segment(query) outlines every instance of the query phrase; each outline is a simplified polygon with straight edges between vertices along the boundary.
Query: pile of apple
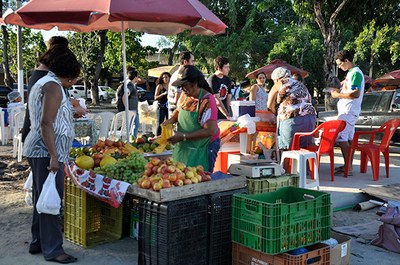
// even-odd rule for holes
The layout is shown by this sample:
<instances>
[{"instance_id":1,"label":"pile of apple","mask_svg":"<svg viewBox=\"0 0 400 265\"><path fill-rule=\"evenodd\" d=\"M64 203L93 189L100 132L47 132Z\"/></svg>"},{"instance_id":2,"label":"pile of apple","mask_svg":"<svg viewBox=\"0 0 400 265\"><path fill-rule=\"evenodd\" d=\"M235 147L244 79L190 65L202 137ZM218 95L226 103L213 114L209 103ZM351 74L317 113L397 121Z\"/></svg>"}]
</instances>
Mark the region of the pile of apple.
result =
<instances>
[{"instance_id":1,"label":"pile of apple","mask_svg":"<svg viewBox=\"0 0 400 265\"><path fill-rule=\"evenodd\" d=\"M204 172L203 166L200 165L196 167L187 167L184 163L180 162L175 162L171 157L163 161L158 158L151 158L147 164L146 164L144 173L142 177L138 179L138 183L139 187L146 189L151 189L155 191L159 191L162 189L181 186L185 185L196 184L201 182L210 181L211 177L208 172Z\"/></svg>"}]
</instances>

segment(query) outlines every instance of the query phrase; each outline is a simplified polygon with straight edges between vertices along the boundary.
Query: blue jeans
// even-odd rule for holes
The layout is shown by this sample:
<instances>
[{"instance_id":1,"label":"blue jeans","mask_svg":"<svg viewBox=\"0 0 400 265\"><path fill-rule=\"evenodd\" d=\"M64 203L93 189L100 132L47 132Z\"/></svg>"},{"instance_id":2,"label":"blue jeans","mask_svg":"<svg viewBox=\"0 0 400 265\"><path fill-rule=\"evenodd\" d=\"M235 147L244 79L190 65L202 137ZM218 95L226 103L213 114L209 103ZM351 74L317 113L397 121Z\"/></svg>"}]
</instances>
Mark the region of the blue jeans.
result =
<instances>
[{"instance_id":1,"label":"blue jeans","mask_svg":"<svg viewBox=\"0 0 400 265\"><path fill-rule=\"evenodd\" d=\"M136 139L137 136L140 124L139 115L138 110L133 121L134 123L134 128L133 135Z\"/></svg>"},{"instance_id":2,"label":"blue jeans","mask_svg":"<svg viewBox=\"0 0 400 265\"><path fill-rule=\"evenodd\" d=\"M291 148L293 139L293 135L297 132L311 132L315 127L316 118L315 115L306 115L304 116L299 116L285 120L279 122L278 139L278 143L279 149L283 149L287 150ZM300 147L305 147L311 145L313 141L313 137L311 136L300 137Z\"/></svg>"},{"instance_id":3,"label":"blue jeans","mask_svg":"<svg viewBox=\"0 0 400 265\"><path fill-rule=\"evenodd\" d=\"M218 155L218 152L220 148L220 138L216 138L213 142L210 143L208 148L209 152L209 167L208 171L212 173L214 168L215 162ZM207 170L206 168L205 170Z\"/></svg>"}]
</instances>

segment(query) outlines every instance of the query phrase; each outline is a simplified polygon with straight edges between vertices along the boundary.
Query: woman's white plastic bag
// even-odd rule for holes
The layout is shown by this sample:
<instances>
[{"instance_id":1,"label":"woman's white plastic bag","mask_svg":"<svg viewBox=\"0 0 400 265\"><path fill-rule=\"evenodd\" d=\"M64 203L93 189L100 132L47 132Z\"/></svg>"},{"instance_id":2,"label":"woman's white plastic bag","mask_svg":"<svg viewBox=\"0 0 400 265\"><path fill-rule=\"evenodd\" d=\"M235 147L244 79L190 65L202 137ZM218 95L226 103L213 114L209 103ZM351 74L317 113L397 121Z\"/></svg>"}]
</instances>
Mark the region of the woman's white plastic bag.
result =
<instances>
[{"instance_id":1,"label":"woman's white plastic bag","mask_svg":"<svg viewBox=\"0 0 400 265\"><path fill-rule=\"evenodd\" d=\"M56 172L50 172L44 184L36 206L36 210L37 210L39 214L44 213L53 215L57 215L60 213L61 203L61 199L58 192L56 188L56 184L55 180L56 176Z\"/></svg>"},{"instance_id":2,"label":"woman's white plastic bag","mask_svg":"<svg viewBox=\"0 0 400 265\"><path fill-rule=\"evenodd\" d=\"M32 171L31 171L25 183L23 188L25 191L25 201L27 206L32 206L33 204L32 196L32 192L33 176Z\"/></svg>"}]
</instances>

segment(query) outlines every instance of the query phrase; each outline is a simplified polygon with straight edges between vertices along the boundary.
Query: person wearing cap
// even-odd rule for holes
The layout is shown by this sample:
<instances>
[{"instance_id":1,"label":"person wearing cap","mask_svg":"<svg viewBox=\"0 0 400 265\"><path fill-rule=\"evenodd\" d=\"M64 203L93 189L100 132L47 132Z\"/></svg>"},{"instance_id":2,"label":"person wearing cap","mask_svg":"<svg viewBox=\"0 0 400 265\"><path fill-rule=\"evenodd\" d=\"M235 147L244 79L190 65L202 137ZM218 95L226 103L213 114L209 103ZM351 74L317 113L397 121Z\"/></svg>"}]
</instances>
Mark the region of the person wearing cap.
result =
<instances>
[{"instance_id":1,"label":"person wearing cap","mask_svg":"<svg viewBox=\"0 0 400 265\"><path fill-rule=\"evenodd\" d=\"M19 92L17 91L13 91L9 93L8 92L7 99L8 97L7 110L7 117L6 124L13 124L13 118L11 114L12 110L15 108L20 107L25 105L22 102L22 98Z\"/></svg>"},{"instance_id":2,"label":"person wearing cap","mask_svg":"<svg viewBox=\"0 0 400 265\"><path fill-rule=\"evenodd\" d=\"M178 103L178 107L171 118L163 123L164 125L177 123L177 132L167 140L175 146L173 153L173 158L177 161L183 162L188 166L195 166L202 165L205 171L213 172L213 169L220 146L219 130L217 122L218 115L218 111L215 98L203 75L195 66L189 65L183 67L179 77L172 85L181 87L183 92Z\"/></svg>"},{"instance_id":3,"label":"person wearing cap","mask_svg":"<svg viewBox=\"0 0 400 265\"><path fill-rule=\"evenodd\" d=\"M22 98L19 92L17 91L11 91L7 96L7 97L9 101L7 105L7 108L12 108L16 106L19 106L23 105L22 100Z\"/></svg>"},{"instance_id":4,"label":"person wearing cap","mask_svg":"<svg viewBox=\"0 0 400 265\"><path fill-rule=\"evenodd\" d=\"M312 98L308 90L304 84L292 78L289 70L283 67L278 67L272 72L271 77L277 90L277 96L276 103L279 105L278 110L278 145L280 150L287 150L291 148L293 136L296 132L310 132L315 128L316 118L316 111L311 102ZM306 147L312 143L312 137L300 137L300 147Z\"/></svg>"}]
</instances>

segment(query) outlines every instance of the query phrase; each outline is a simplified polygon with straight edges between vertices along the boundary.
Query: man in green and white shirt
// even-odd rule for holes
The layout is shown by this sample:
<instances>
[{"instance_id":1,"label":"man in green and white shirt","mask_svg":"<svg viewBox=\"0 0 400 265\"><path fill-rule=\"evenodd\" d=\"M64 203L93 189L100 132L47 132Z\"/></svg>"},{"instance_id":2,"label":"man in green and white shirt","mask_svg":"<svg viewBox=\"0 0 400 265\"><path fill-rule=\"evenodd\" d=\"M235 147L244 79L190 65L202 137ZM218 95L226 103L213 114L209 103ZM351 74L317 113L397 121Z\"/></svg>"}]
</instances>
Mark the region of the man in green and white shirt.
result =
<instances>
[{"instance_id":1,"label":"man in green and white shirt","mask_svg":"<svg viewBox=\"0 0 400 265\"><path fill-rule=\"evenodd\" d=\"M344 130L340 132L337 139L345 162L346 163L350 146L355 132L355 124L359 116L361 109L361 104L364 92L364 76L362 72L353 62L353 56L349 51L343 50L336 53L335 58L336 63L340 69L348 72L344 81L342 81L342 85L340 91L332 91L331 94L333 98L338 98L339 100L337 104L338 114L338 120L342 120L346 121L346 126ZM335 172L337 174L343 174L344 167L338 167ZM349 175L352 175L352 156L351 158L349 168Z\"/></svg>"}]
</instances>

